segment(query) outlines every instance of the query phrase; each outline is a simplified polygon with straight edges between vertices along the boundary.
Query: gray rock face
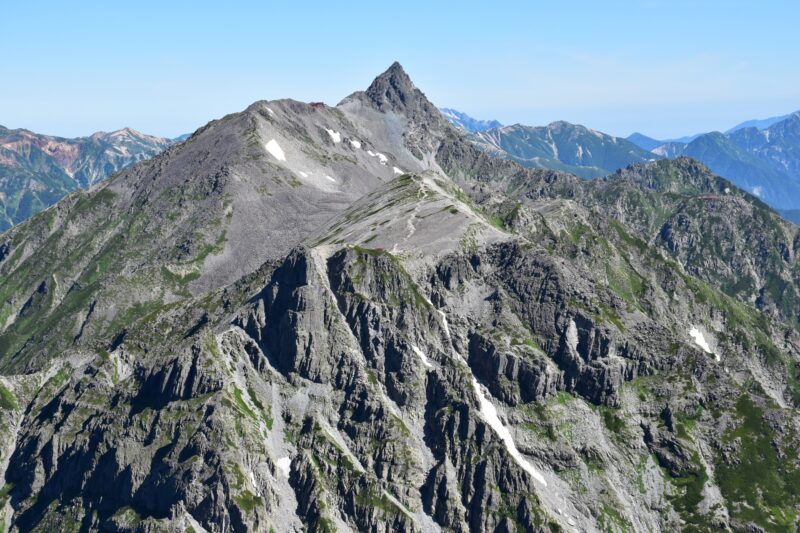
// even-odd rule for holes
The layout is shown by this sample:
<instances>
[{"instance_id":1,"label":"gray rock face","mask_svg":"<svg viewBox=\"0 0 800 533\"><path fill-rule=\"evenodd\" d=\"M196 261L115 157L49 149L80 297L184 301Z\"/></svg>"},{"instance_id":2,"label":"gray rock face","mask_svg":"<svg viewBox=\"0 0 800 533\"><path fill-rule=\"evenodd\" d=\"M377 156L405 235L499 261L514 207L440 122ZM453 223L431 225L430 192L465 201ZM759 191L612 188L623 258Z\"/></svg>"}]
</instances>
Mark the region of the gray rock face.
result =
<instances>
[{"instance_id":1,"label":"gray rock face","mask_svg":"<svg viewBox=\"0 0 800 533\"><path fill-rule=\"evenodd\" d=\"M770 234L774 212L687 160L634 167L591 185L563 172L527 169L479 151L443 118L396 64L365 92L353 94L335 108L289 101L261 102L206 126L182 144L88 192L76 194L2 236L0 259L0 436L0 515L7 530L204 531L656 531L796 527L799 339L792 319L713 279L725 261L693 262L694 253L710 253L714 231L738 238L731 269L750 264L758 277L785 275L777 266L793 260L793 245L777 246L790 227ZM733 223L718 222L714 211L687 207L705 200L723 201ZM751 245L759 240L781 259L772 263ZM734 229L755 220L749 236Z\"/></svg>"}]
</instances>

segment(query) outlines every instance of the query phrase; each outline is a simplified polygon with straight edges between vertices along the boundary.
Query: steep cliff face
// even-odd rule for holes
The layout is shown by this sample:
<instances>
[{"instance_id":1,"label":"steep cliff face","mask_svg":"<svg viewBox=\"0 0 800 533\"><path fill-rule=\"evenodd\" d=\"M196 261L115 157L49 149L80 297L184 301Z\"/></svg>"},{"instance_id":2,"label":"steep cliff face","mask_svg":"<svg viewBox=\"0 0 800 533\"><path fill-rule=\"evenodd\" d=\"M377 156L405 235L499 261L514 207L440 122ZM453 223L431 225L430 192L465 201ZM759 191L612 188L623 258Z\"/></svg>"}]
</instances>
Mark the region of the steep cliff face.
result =
<instances>
[{"instance_id":1,"label":"steep cliff face","mask_svg":"<svg viewBox=\"0 0 800 533\"><path fill-rule=\"evenodd\" d=\"M789 530L797 526L800 465L797 454L800 342L793 320L729 290L712 275L723 263L691 261L699 239L729 226L773 213L744 193L686 161L635 167L592 185L560 172L527 169L490 157L464 140L395 64L365 92L352 95L335 109L286 101L261 103L216 122L154 160L125 172L97 190L73 196L3 236L0 258L3 321L0 387L0 464L5 484L0 492L0 512L8 530L199 531L606 531L742 529ZM756 271L779 275L778 266L749 246L738 255ZM718 222L714 211L686 207L705 200L720 202L742 222ZM690 238L664 230L671 220L691 214ZM755 235L772 235L766 225L751 228Z\"/></svg>"}]
</instances>

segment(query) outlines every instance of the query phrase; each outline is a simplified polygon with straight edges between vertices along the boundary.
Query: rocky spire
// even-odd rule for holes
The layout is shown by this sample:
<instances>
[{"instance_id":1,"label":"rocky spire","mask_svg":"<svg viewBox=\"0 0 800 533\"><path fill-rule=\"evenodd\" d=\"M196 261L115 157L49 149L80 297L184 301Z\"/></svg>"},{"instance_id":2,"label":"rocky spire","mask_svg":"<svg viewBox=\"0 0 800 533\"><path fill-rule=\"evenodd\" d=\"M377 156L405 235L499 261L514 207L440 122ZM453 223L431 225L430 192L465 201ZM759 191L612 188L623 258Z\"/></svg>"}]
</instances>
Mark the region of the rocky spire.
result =
<instances>
[{"instance_id":1,"label":"rocky spire","mask_svg":"<svg viewBox=\"0 0 800 533\"><path fill-rule=\"evenodd\" d=\"M404 111L418 100L423 100L428 103L426 98L415 86L403 68L398 62L394 62L387 70L376 78L365 92L368 97L381 111L396 110Z\"/></svg>"},{"instance_id":2,"label":"rocky spire","mask_svg":"<svg viewBox=\"0 0 800 533\"><path fill-rule=\"evenodd\" d=\"M399 62L394 62L386 71L378 76L364 93L370 102L382 111L393 111L399 114L404 114L410 118L419 118L423 116L441 118L438 110L414 84Z\"/></svg>"}]
</instances>

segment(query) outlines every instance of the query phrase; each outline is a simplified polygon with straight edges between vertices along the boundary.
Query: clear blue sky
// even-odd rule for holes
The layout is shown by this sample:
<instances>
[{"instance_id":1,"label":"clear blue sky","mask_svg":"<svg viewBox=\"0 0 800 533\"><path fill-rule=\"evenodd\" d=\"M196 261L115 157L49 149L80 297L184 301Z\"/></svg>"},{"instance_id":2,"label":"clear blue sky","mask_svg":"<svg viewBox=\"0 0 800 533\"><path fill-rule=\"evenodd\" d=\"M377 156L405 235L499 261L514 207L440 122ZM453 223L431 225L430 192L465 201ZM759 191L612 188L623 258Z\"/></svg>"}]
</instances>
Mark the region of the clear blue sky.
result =
<instances>
[{"instance_id":1,"label":"clear blue sky","mask_svg":"<svg viewBox=\"0 0 800 533\"><path fill-rule=\"evenodd\" d=\"M0 37L4 52L0 70L0 124L70 137L130 126L148 133L173 136L196 129L209 120L242 109L255 100L287 97L335 103L354 90L362 89L395 60L400 60L414 81L437 105L454 107L479 118L538 125L562 119L623 136L636 130L662 138L726 128L746 119L767 117L800 109L800 31L800 1L666 0L471 2L408 1L388 2L256 2L150 1L16 2L1 0Z\"/></svg>"}]
</instances>

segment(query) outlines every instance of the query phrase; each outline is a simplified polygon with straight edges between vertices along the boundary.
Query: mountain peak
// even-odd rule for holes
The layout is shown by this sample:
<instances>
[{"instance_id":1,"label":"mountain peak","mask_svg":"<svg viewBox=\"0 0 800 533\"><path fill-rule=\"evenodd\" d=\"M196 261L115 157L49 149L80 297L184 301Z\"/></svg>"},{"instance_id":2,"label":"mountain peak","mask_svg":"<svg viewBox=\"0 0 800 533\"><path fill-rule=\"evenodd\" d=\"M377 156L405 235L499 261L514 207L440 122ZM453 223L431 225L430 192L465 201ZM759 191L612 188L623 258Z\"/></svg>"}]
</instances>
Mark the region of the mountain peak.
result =
<instances>
[{"instance_id":1,"label":"mountain peak","mask_svg":"<svg viewBox=\"0 0 800 533\"><path fill-rule=\"evenodd\" d=\"M423 159L425 155L434 153L439 145L443 136L452 135L457 131L440 112L434 104L428 100L424 93L415 86L400 64L396 61L384 72L375 78L366 91L361 91L351 94L338 104L342 109L363 117L375 112L382 114L395 114L406 122L407 130L402 134L405 147L409 149L417 159ZM368 122L377 120L382 123L382 118L374 116L363 120Z\"/></svg>"},{"instance_id":2,"label":"mountain peak","mask_svg":"<svg viewBox=\"0 0 800 533\"><path fill-rule=\"evenodd\" d=\"M558 120L549 123L545 128L556 131L568 130L577 131L587 130L589 129L581 125L571 123L567 121L563 120Z\"/></svg>"},{"instance_id":3,"label":"mountain peak","mask_svg":"<svg viewBox=\"0 0 800 533\"><path fill-rule=\"evenodd\" d=\"M103 131L99 131L92 134L89 138L102 141L111 142L119 142L125 140L146 140L165 141L167 140L160 137L145 134L130 127L126 127L109 132Z\"/></svg>"},{"instance_id":4,"label":"mountain peak","mask_svg":"<svg viewBox=\"0 0 800 533\"><path fill-rule=\"evenodd\" d=\"M124 128L110 132L109 135L110 137L131 136L136 137L140 137L145 135L140 132L130 127L124 127Z\"/></svg>"},{"instance_id":5,"label":"mountain peak","mask_svg":"<svg viewBox=\"0 0 800 533\"><path fill-rule=\"evenodd\" d=\"M638 132L634 132L626 138L629 141L636 145L645 150L650 151L663 144L664 144L664 141L658 140Z\"/></svg>"},{"instance_id":6,"label":"mountain peak","mask_svg":"<svg viewBox=\"0 0 800 533\"><path fill-rule=\"evenodd\" d=\"M394 62L385 72L376 77L366 91L367 97L382 111L395 110L404 111L419 102L430 104L422 92L417 89L399 62Z\"/></svg>"},{"instance_id":7,"label":"mountain peak","mask_svg":"<svg viewBox=\"0 0 800 533\"><path fill-rule=\"evenodd\" d=\"M396 75L408 77L405 71L402 66L398 61L394 61L390 66L384 73L384 75L391 73L392 75Z\"/></svg>"}]
</instances>

